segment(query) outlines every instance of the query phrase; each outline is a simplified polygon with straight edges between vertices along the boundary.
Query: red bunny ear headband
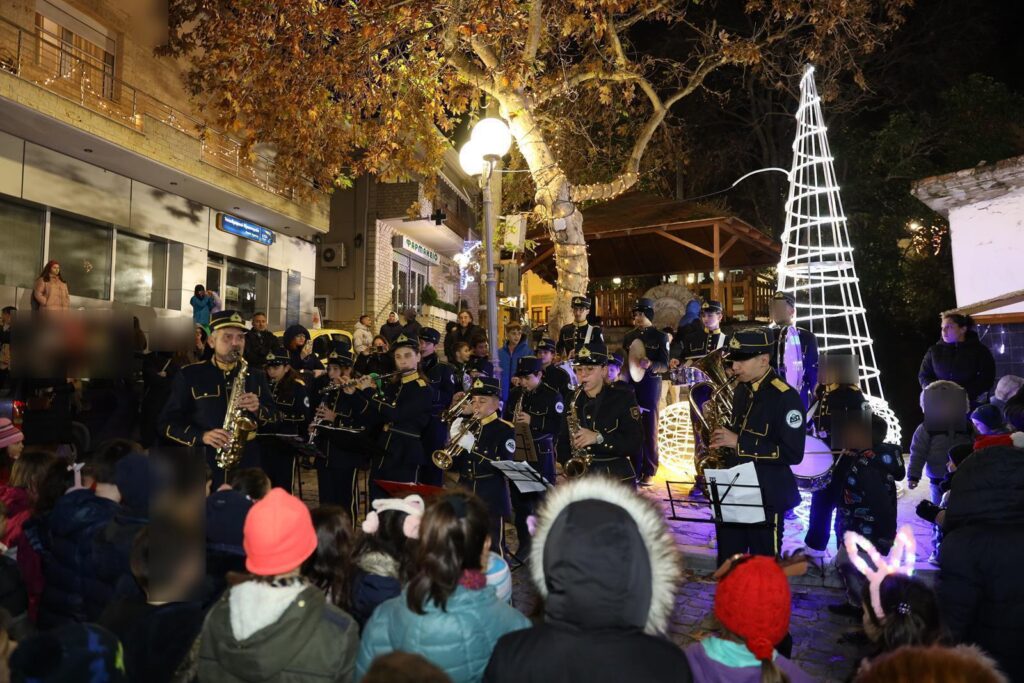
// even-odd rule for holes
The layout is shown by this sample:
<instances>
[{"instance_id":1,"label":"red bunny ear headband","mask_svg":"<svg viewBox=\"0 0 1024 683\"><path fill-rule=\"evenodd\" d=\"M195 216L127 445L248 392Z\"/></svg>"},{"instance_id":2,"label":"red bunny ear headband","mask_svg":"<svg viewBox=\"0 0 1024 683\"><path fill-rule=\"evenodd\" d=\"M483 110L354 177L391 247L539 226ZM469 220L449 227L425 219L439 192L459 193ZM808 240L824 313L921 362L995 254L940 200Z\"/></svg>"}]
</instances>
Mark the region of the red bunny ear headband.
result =
<instances>
[{"instance_id":1,"label":"red bunny ear headband","mask_svg":"<svg viewBox=\"0 0 1024 683\"><path fill-rule=\"evenodd\" d=\"M425 504L421 496L414 494L401 499L396 498L375 500L372 504L373 510L368 513L366 518L362 525L363 533L374 534L378 531L380 523L379 513L388 510L401 511L407 515L403 523L403 533L407 538L414 539L418 538L421 519L425 508Z\"/></svg>"},{"instance_id":2,"label":"red bunny ear headband","mask_svg":"<svg viewBox=\"0 0 1024 683\"><path fill-rule=\"evenodd\" d=\"M851 562L868 580L871 606L879 622L886 617L880 602L880 585L885 578L892 574L901 573L907 576L912 576L916 558L916 542L910 526L905 524L898 532L893 547L888 556L883 557L870 541L855 532L849 531L844 534L844 543ZM873 567L861 556L861 551L868 555Z\"/></svg>"}]
</instances>

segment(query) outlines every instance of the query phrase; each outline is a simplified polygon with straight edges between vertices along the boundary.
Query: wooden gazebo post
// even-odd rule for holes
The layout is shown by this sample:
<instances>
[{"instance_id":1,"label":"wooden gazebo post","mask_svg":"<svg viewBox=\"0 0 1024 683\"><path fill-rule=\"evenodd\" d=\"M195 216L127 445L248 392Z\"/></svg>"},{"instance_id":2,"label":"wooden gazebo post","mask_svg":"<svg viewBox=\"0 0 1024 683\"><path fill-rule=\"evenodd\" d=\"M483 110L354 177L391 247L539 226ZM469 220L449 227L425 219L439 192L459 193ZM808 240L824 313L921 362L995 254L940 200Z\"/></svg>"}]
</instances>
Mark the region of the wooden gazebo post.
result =
<instances>
[{"instance_id":1,"label":"wooden gazebo post","mask_svg":"<svg viewBox=\"0 0 1024 683\"><path fill-rule=\"evenodd\" d=\"M721 302L719 273L720 267L720 230L719 225L716 221L713 225L713 246L712 250L713 254L712 291L713 298Z\"/></svg>"}]
</instances>

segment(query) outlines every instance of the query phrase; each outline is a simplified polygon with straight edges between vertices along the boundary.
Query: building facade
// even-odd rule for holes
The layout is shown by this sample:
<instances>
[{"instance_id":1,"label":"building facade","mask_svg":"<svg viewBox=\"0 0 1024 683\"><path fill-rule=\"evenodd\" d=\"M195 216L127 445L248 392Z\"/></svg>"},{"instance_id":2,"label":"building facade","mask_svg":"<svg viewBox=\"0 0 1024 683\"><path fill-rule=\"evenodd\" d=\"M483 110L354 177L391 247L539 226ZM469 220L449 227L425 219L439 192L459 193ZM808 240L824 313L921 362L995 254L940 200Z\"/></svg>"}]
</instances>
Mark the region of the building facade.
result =
<instances>
[{"instance_id":1,"label":"building facade","mask_svg":"<svg viewBox=\"0 0 1024 683\"><path fill-rule=\"evenodd\" d=\"M267 312L272 329L294 322L309 324L313 318L317 253L313 240L329 229L329 198L320 192L295 192L277 182L271 157L242 155L238 142L212 129L184 91L182 62L154 56L153 50L165 37L153 27L167 26L158 2L123 0L18 0L0 4L0 235L7 258L0 259L0 304L28 308L32 283L47 260L61 261L74 306L128 308L148 331L156 318L191 315L190 299L196 283L218 292L225 308Z\"/></svg>"}]
</instances>

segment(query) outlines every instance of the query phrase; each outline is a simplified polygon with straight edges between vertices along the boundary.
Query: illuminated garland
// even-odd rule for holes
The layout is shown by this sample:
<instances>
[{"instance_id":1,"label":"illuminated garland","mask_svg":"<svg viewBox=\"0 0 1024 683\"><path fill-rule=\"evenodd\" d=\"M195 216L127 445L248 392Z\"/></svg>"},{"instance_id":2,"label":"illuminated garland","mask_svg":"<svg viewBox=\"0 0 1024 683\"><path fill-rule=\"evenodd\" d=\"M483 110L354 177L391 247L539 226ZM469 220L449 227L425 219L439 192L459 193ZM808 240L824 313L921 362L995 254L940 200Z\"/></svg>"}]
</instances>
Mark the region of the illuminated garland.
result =
<instances>
[{"instance_id":1,"label":"illuminated garland","mask_svg":"<svg viewBox=\"0 0 1024 683\"><path fill-rule=\"evenodd\" d=\"M801 99L796 113L797 125L786 210L786 225L782 238L782 253L778 268L778 290L792 292L797 302L797 319L816 335L820 352L845 351L856 355L859 360L861 388L875 413L886 420L888 427L886 442L900 444L900 424L884 398L854 263L854 251L850 241L829 145L813 74L814 68L808 65L801 81Z\"/></svg>"}]
</instances>

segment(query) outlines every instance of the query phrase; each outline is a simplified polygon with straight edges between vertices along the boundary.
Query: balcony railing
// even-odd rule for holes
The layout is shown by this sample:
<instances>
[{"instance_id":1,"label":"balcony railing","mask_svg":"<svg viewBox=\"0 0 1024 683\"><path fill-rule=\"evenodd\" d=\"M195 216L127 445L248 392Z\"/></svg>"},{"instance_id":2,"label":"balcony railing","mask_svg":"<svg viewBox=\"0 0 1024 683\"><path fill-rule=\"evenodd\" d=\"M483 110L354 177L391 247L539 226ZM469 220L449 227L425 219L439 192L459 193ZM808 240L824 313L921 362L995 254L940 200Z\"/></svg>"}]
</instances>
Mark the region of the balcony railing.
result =
<instances>
[{"instance_id":1,"label":"balcony railing","mask_svg":"<svg viewBox=\"0 0 1024 683\"><path fill-rule=\"evenodd\" d=\"M38 29L29 30L0 17L0 69L43 88L105 117L141 132L146 115L200 141L200 160L272 193L295 200L294 190L281 184L276 176L272 159L259 155L243 155L239 141L212 128L204 121L171 106L115 77L108 66L101 63L94 57L61 40L60 36Z\"/></svg>"}]
</instances>

